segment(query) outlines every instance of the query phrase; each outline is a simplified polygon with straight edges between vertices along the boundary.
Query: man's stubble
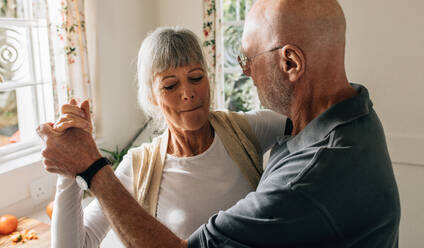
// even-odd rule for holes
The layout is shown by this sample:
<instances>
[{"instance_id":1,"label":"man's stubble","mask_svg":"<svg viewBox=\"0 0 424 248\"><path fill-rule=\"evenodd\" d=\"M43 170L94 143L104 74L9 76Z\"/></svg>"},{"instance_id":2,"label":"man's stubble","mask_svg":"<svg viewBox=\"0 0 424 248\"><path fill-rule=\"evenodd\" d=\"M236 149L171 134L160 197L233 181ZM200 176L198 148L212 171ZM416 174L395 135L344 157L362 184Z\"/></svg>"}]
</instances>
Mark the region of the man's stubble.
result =
<instances>
[{"instance_id":1,"label":"man's stubble","mask_svg":"<svg viewBox=\"0 0 424 248\"><path fill-rule=\"evenodd\" d=\"M287 81L277 67L274 67L271 72L267 76L263 86L257 89L258 91L258 95L262 105L269 109L284 115L288 116L292 101L294 89L293 85L287 82Z\"/></svg>"}]
</instances>

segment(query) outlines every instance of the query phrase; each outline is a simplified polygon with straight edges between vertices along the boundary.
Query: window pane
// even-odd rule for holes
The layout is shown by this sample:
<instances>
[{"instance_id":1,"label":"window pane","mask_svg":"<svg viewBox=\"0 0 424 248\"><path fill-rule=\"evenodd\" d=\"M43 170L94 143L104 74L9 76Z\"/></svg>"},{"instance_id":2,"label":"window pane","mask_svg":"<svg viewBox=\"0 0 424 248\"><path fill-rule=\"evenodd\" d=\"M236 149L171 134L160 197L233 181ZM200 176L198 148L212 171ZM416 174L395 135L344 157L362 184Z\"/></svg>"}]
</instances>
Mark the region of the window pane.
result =
<instances>
[{"instance_id":1,"label":"window pane","mask_svg":"<svg viewBox=\"0 0 424 248\"><path fill-rule=\"evenodd\" d=\"M240 1L240 20L245 20L246 15L248 12L250 8L253 4L253 0L242 0L244 1Z\"/></svg>"},{"instance_id":2,"label":"window pane","mask_svg":"<svg viewBox=\"0 0 424 248\"><path fill-rule=\"evenodd\" d=\"M243 28L242 26L230 26L225 28L224 33L224 67L229 68L236 67L240 66L238 65L237 56L239 55L240 51L240 47Z\"/></svg>"},{"instance_id":3,"label":"window pane","mask_svg":"<svg viewBox=\"0 0 424 248\"><path fill-rule=\"evenodd\" d=\"M233 111L242 111L244 112L252 110L259 109L260 105L256 91L251 78L246 76L240 72L241 73L224 73L224 82L225 106L228 110Z\"/></svg>"},{"instance_id":4,"label":"window pane","mask_svg":"<svg viewBox=\"0 0 424 248\"><path fill-rule=\"evenodd\" d=\"M0 85L0 156L11 153L12 154L35 144L37 137L35 130L39 124L53 118L52 103L52 89L50 84L51 78L47 29L45 20L46 16L45 0L0 0L0 76L3 81L12 81ZM37 83L45 83L34 86L29 86ZM17 20L22 17L26 20ZM19 143L15 145L11 143Z\"/></svg>"},{"instance_id":5,"label":"window pane","mask_svg":"<svg viewBox=\"0 0 424 248\"><path fill-rule=\"evenodd\" d=\"M11 18L23 18L23 4L24 0L0 0L0 17Z\"/></svg>"},{"instance_id":6,"label":"window pane","mask_svg":"<svg viewBox=\"0 0 424 248\"><path fill-rule=\"evenodd\" d=\"M46 11L45 0L32 0L32 6L33 18L38 19L42 19L46 18Z\"/></svg>"},{"instance_id":7,"label":"window pane","mask_svg":"<svg viewBox=\"0 0 424 248\"><path fill-rule=\"evenodd\" d=\"M8 81L12 80L17 81L24 81L29 82L32 78L29 72L29 59L27 55L27 45L29 42L27 33L27 29L20 27L12 25L8 25L0 24L0 74L4 81Z\"/></svg>"},{"instance_id":8,"label":"window pane","mask_svg":"<svg viewBox=\"0 0 424 248\"><path fill-rule=\"evenodd\" d=\"M0 92L0 146L4 146L12 143L16 143L20 141L20 136L18 122L17 102L16 95L16 91L14 90L12 91L4 92Z\"/></svg>"},{"instance_id":9,"label":"window pane","mask_svg":"<svg viewBox=\"0 0 424 248\"><path fill-rule=\"evenodd\" d=\"M223 4L222 8L223 12L223 21L236 21L237 19L237 1L235 0L223 0Z\"/></svg>"},{"instance_id":10,"label":"window pane","mask_svg":"<svg viewBox=\"0 0 424 248\"><path fill-rule=\"evenodd\" d=\"M222 9L223 13L223 21L244 21L246 15L253 4L255 2L252 0L224 0Z\"/></svg>"}]
</instances>

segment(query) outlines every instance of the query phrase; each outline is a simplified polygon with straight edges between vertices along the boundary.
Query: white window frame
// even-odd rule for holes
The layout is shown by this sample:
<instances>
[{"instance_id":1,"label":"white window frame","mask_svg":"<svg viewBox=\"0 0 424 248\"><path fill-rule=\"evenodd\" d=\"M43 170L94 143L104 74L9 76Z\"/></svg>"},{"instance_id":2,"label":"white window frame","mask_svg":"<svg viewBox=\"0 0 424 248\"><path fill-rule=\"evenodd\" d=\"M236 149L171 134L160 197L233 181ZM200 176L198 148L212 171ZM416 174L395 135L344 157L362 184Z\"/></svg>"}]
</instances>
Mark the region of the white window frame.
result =
<instances>
[{"instance_id":1,"label":"white window frame","mask_svg":"<svg viewBox=\"0 0 424 248\"><path fill-rule=\"evenodd\" d=\"M218 4L216 6L216 10L219 16L219 21L216 25L216 49L219 49L221 55L216 62L220 69L216 76L218 84L217 89L218 89L218 93L216 97L217 105L218 108L226 108L225 103L225 93L224 89L225 79L225 73L242 73L242 69L237 64L235 67L227 68L224 65L225 61L224 32L227 27L232 26L237 26L244 27L245 20L240 20L240 0L236 0L236 21L224 21L224 0L216 0ZM246 3L245 8L245 16L246 16L251 6ZM258 0L252 0L252 4Z\"/></svg>"},{"instance_id":2,"label":"white window frame","mask_svg":"<svg viewBox=\"0 0 424 248\"><path fill-rule=\"evenodd\" d=\"M40 124L48 121L54 120L53 95L51 81L50 59L48 45L47 21L44 19L35 19L33 16L31 0L22 0L23 4L23 18L8 18L0 17L0 25L5 26L13 26L25 29L26 53L26 58L29 68L29 76L30 80L18 81L6 81L0 84L0 91L5 91L16 90L16 98L18 109L18 122L21 138L24 137L25 141L7 145L0 147L0 167L7 162L10 164L10 160L20 158L31 153L40 151L40 140L36 134L35 129Z\"/></svg>"}]
</instances>

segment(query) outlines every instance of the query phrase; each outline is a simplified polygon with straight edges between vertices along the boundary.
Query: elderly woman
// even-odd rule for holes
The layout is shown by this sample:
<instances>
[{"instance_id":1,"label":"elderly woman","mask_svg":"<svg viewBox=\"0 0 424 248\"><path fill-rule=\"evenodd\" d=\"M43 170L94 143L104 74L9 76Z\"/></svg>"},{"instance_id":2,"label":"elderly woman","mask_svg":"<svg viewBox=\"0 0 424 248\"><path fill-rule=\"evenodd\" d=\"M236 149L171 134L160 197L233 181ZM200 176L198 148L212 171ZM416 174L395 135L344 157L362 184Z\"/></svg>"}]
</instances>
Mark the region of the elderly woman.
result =
<instances>
[{"instance_id":1,"label":"elderly woman","mask_svg":"<svg viewBox=\"0 0 424 248\"><path fill-rule=\"evenodd\" d=\"M210 111L210 87L206 71L206 64L197 38L191 31L179 28L159 28L148 36L141 45L138 64L139 76L139 102L147 114L153 117L160 123L163 117L168 130L151 142L129 151L115 172L120 181L139 203L151 214L173 231L181 238L185 239L211 216L219 211L229 208L251 191L256 189L262 170L262 155L276 142L276 137L284 132L286 118L268 110L264 110L245 113L234 113L222 111ZM110 228L109 224L97 200L92 201L83 211L81 205L82 190L77 186L75 179L60 176L58 181L52 225L52 243L54 247L98 247ZM53 126L59 133L71 127L89 128L89 120L78 116L79 107L73 102L62 108L62 118Z\"/></svg>"}]
</instances>

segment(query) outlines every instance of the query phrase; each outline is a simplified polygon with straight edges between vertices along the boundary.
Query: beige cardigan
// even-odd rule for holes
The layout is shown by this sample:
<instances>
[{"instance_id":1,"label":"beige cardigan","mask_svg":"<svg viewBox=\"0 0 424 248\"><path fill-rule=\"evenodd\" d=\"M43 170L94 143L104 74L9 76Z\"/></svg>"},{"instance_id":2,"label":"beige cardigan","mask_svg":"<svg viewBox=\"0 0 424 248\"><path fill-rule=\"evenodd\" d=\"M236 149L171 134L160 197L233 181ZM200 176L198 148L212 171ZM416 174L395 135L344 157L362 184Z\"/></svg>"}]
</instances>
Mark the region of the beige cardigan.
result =
<instances>
[{"instance_id":1,"label":"beige cardigan","mask_svg":"<svg viewBox=\"0 0 424 248\"><path fill-rule=\"evenodd\" d=\"M235 112L214 111L209 114L209 120L215 132L221 139L225 147L231 158L235 161L254 189L256 188L263 170L262 163L262 151L254 133L245 117L240 114ZM169 132L167 129L161 136L155 138L152 142L131 150L133 161L133 180L134 194L137 200L151 215L156 217L158 197L165 160L167 152Z\"/></svg>"}]
</instances>

